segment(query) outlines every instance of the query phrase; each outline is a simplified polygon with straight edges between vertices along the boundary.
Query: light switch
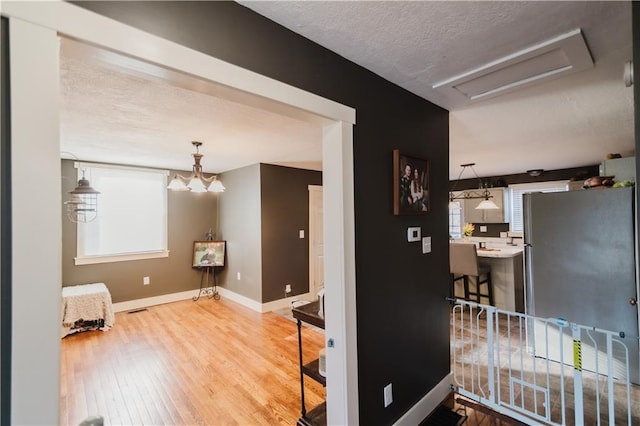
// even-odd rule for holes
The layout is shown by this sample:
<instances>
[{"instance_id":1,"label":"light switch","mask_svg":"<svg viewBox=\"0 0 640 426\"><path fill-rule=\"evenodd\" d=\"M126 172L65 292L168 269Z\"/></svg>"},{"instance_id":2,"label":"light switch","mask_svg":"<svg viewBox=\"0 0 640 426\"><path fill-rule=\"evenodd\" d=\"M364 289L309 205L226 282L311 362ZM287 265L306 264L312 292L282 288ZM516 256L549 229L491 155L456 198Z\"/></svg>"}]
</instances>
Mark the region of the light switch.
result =
<instances>
[{"instance_id":1,"label":"light switch","mask_svg":"<svg viewBox=\"0 0 640 426\"><path fill-rule=\"evenodd\" d=\"M305 231L303 230L299 230L299 237L300 239L304 239L305 237Z\"/></svg>"},{"instance_id":2,"label":"light switch","mask_svg":"<svg viewBox=\"0 0 640 426\"><path fill-rule=\"evenodd\" d=\"M421 228L419 227L409 227L407 230L407 238L408 242L413 242L420 241L421 235Z\"/></svg>"},{"instance_id":3,"label":"light switch","mask_svg":"<svg viewBox=\"0 0 640 426\"><path fill-rule=\"evenodd\" d=\"M429 236L427 236L422 238L422 253L425 254L430 253L431 251L431 237Z\"/></svg>"},{"instance_id":4,"label":"light switch","mask_svg":"<svg viewBox=\"0 0 640 426\"><path fill-rule=\"evenodd\" d=\"M393 401L393 398L392 385L390 382L388 385L384 387L383 391L384 399L384 407L388 407Z\"/></svg>"}]
</instances>

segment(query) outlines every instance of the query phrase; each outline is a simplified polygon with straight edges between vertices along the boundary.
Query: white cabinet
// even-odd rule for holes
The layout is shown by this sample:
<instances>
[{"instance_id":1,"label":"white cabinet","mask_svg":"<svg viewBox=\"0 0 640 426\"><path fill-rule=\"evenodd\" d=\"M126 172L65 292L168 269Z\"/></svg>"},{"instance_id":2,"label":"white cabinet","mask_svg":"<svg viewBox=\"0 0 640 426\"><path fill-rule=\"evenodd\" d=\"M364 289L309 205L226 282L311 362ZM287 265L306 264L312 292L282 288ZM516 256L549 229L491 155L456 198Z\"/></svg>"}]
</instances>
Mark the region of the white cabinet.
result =
<instances>
[{"instance_id":1,"label":"white cabinet","mask_svg":"<svg viewBox=\"0 0 640 426\"><path fill-rule=\"evenodd\" d=\"M616 182L627 180L635 182L636 178L636 170L635 157L627 157L623 158L604 160L599 167L599 172L600 176L614 176Z\"/></svg>"},{"instance_id":2,"label":"white cabinet","mask_svg":"<svg viewBox=\"0 0 640 426\"><path fill-rule=\"evenodd\" d=\"M500 208L496 209L485 209L481 210L476 208L484 198L465 198L464 203L464 218L465 222L474 223L508 223L508 209L507 188L490 188L488 190L492 196L491 200ZM481 189L482 190L465 191L465 195L476 197L485 191Z\"/></svg>"}]
</instances>

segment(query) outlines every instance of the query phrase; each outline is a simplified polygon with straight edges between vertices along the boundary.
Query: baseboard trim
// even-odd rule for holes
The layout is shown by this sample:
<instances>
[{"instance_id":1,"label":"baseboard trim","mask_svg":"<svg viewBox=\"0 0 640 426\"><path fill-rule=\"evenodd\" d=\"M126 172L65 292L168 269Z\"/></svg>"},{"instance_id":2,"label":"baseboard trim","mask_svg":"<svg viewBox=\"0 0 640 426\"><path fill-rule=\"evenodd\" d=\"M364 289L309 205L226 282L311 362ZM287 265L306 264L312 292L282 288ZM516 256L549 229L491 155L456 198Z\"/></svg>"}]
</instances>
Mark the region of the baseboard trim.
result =
<instances>
[{"instance_id":1,"label":"baseboard trim","mask_svg":"<svg viewBox=\"0 0 640 426\"><path fill-rule=\"evenodd\" d=\"M311 294L307 293L265 303L261 303L234 292L223 287L217 287L221 297L226 298L260 313L270 312L274 310L290 307L292 302L298 300L306 300L311 301Z\"/></svg>"},{"instance_id":2,"label":"baseboard trim","mask_svg":"<svg viewBox=\"0 0 640 426\"><path fill-rule=\"evenodd\" d=\"M167 303L191 299L193 297L197 296L199 290L189 290L186 291L139 299L122 302L114 303L113 308L114 312L118 312L129 311Z\"/></svg>"},{"instance_id":3,"label":"baseboard trim","mask_svg":"<svg viewBox=\"0 0 640 426\"><path fill-rule=\"evenodd\" d=\"M217 289L221 297L223 297L246 307L254 311L261 313L269 312L275 310L290 307L292 301L303 300L312 301L312 297L311 293L307 293L262 304L252 299L229 290L223 287L218 286ZM114 312L118 312L129 311L167 303L175 302L190 299L198 295L198 289L151 297L115 303L113 305ZM203 295L205 299L208 297Z\"/></svg>"},{"instance_id":4,"label":"baseboard trim","mask_svg":"<svg viewBox=\"0 0 640 426\"><path fill-rule=\"evenodd\" d=\"M452 377L452 373L450 372L430 391L417 403L408 410L394 425L402 426L403 425L419 425L428 415L432 413L451 391Z\"/></svg>"},{"instance_id":5,"label":"baseboard trim","mask_svg":"<svg viewBox=\"0 0 640 426\"><path fill-rule=\"evenodd\" d=\"M291 307L292 302L297 301L304 300L309 302L313 301L313 297L311 293L307 293L285 298L262 304L262 312L268 312L289 307Z\"/></svg>"}]
</instances>

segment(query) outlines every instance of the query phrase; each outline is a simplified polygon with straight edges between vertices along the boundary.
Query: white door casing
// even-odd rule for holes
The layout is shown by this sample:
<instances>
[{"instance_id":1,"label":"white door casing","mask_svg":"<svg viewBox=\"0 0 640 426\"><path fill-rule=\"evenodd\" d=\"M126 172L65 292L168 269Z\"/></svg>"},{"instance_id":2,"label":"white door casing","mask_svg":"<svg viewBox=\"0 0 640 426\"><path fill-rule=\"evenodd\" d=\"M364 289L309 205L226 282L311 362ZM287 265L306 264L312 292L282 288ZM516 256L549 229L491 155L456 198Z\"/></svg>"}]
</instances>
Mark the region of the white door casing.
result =
<instances>
[{"instance_id":1,"label":"white door casing","mask_svg":"<svg viewBox=\"0 0 640 426\"><path fill-rule=\"evenodd\" d=\"M323 195L322 186L316 185L309 185L308 189L309 191L309 292L312 298L315 299L319 290L324 286L324 249L323 226Z\"/></svg>"},{"instance_id":2,"label":"white door casing","mask_svg":"<svg viewBox=\"0 0 640 426\"><path fill-rule=\"evenodd\" d=\"M9 19L11 50L11 83L12 141L12 186L14 218L13 231L13 354L11 393L12 424L58 424L60 365L59 361L60 343L58 331L61 281L61 214L58 88L58 34L179 71L238 90L238 97L248 104L264 108L268 101L271 111L307 117L323 127L323 148L324 205L327 211L324 218L324 240L328 253L325 269L327 299L331 301L326 312L326 337L335 343L327 353L327 416L329 424L358 424L357 349L355 291L355 236L353 196L353 139L354 109L241 68L62 1L45 2L3 2L1 14ZM39 247L47 248L49 262L39 262L37 269L32 267L32 257L25 244L37 239ZM27 366L28 354L51 354ZM38 171L39 184L34 186L27 174ZM39 220L29 220L28 212L37 212ZM23 84L28 80L38 83L38 87ZM33 352L34 341L39 349ZM22 56L17 61L13 53ZM22 90L15 96L13 90ZM31 129L40 129L37 135Z\"/></svg>"}]
</instances>

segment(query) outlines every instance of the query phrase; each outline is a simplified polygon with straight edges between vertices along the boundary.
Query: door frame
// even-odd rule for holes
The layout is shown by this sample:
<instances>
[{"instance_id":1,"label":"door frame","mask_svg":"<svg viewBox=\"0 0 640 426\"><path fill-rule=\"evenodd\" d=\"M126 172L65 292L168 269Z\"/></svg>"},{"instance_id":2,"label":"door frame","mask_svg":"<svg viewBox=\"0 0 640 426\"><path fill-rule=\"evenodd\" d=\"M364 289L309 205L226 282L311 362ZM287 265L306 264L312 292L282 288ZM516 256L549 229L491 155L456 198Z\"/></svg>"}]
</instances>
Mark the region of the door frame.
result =
<instances>
[{"instance_id":1,"label":"door frame","mask_svg":"<svg viewBox=\"0 0 640 426\"><path fill-rule=\"evenodd\" d=\"M316 267L315 262L315 251L313 248L315 244L315 239L317 223L315 217L312 213L315 207L314 199L310 194L319 192L323 193L323 189L322 185L308 185L309 199L309 235L308 239L309 247L309 294L314 297L317 295L317 289L318 287L315 282L315 271Z\"/></svg>"},{"instance_id":2,"label":"door frame","mask_svg":"<svg viewBox=\"0 0 640 426\"><path fill-rule=\"evenodd\" d=\"M59 420L60 372L60 345L59 332L61 275L61 198L58 88L59 78L58 34L133 57L188 73L238 91L238 97L250 105L264 107L267 103L272 111L316 121L322 128L323 152L324 214L325 272L327 307L325 334L335 343L327 353L327 413L329 424L358 424L357 348L355 286L355 239L353 181L353 141L354 109L225 62L205 54L139 30L66 2L49 2L4 2L1 14L9 18L10 43L12 154L12 213L14 217L12 251L13 280L11 417L13 423L56 424ZM39 246L49 253L48 260L33 268L29 253L29 242L38 237ZM39 184L32 185L33 176L37 172ZM37 219L25 212L37 212Z\"/></svg>"}]
</instances>

